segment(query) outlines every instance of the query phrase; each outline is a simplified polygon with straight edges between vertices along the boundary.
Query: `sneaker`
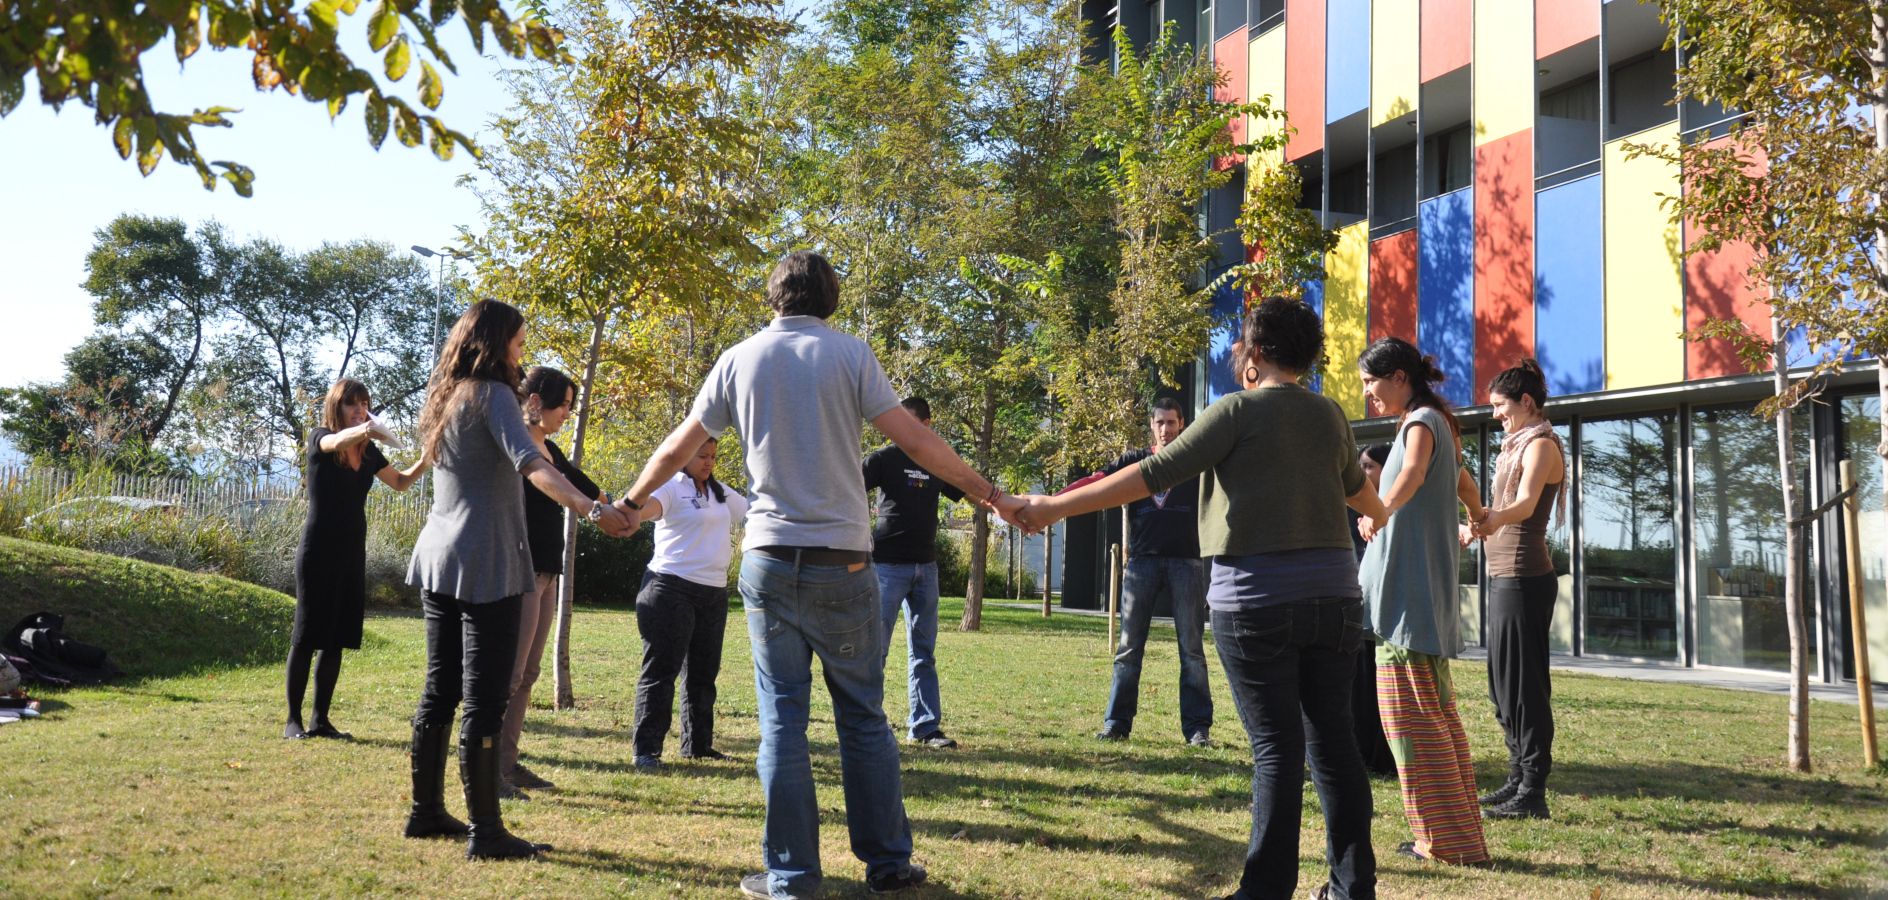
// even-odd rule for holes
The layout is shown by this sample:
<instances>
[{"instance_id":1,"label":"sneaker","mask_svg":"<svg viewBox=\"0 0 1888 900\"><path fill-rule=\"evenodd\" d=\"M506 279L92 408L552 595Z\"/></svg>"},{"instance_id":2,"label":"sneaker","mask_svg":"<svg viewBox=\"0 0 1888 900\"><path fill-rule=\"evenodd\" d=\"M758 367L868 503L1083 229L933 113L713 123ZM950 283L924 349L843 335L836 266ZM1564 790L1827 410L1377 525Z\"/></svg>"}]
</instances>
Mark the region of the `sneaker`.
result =
<instances>
[{"instance_id":1,"label":"sneaker","mask_svg":"<svg viewBox=\"0 0 1888 900\"><path fill-rule=\"evenodd\" d=\"M554 783L541 777L521 763L516 763L513 768L508 780L517 787L536 789L550 789L555 787Z\"/></svg>"},{"instance_id":2,"label":"sneaker","mask_svg":"<svg viewBox=\"0 0 1888 900\"><path fill-rule=\"evenodd\" d=\"M1510 773L1507 780L1499 787L1494 790L1482 795L1478 799L1479 805L1483 807L1491 807L1500 805L1507 802L1518 792L1520 785L1520 776L1516 773Z\"/></svg>"},{"instance_id":3,"label":"sneaker","mask_svg":"<svg viewBox=\"0 0 1888 900\"><path fill-rule=\"evenodd\" d=\"M306 731L305 736L309 738L321 738L348 741L352 741L354 737L349 733L340 731L331 722L322 721Z\"/></svg>"},{"instance_id":4,"label":"sneaker","mask_svg":"<svg viewBox=\"0 0 1888 900\"><path fill-rule=\"evenodd\" d=\"M528 802L531 798L514 783L507 779L501 778L498 782L496 792L497 796L501 799L523 802Z\"/></svg>"},{"instance_id":5,"label":"sneaker","mask_svg":"<svg viewBox=\"0 0 1888 900\"><path fill-rule=\"evenodd\" d=\"M656 770L661 769L663 765L659 757L654 755L636 755L633 762L635 768L647 770Z\"/></svg>"},{"instance_id":6,"label":"sneaker","mask_svg":"<svg viewBox=\"0 0 1888 900\"><path fill-rule=\"evenodd\" d=\"M755 900L773 900L770 885L770 875L766 871L745 876L741 879L740 886L743 896Z\"/></svg>"},{"instance_id":7,"label":"sneaker","mask_svg":"<svg viewBox=\"0 0 1888 900\"><path fill-rule=\"evenodd\" d=\"M1112 728L1105 728L1095 736L1097 740L1115 742L1126 741L1129 737L1129 733L1122 731L1118 731Z\"/></svg>"},{"instance_id":8,"label":"sneaker","mask_svg":"<svg viewBox=\"0 0 1888 900\"><path fill-rule=\"evenodd\" d=\"M925 869L920 865L908 863L900 872L877 878L868 877L867 884L871 894L885 894L897 892L924 884L928 877Z\"/></svg>"},{"instance_id":9,"label":"sneaker","mask_svg":"<svg viewBox=\"0 0 1888 900\"><path fill-rule=\"evenodd\" d=\"M726 760L730 758L727 755L713 748L711 748L697 752L683 752L678 755L685 759L710 760Z\"/></svg>"},{"instance_id":10,"label":"sneaker","mask_svg":"<svg viewBox=\"0 0 1888 900\"><path fill-rule=\"evenodd\" d=\"M923 745L935 749L952 749L958 746L957 742L947 736L941 731L933 731L926 735L913 739L913 743Z\"/></svg>"},{"instance_id":11,"label":"sneaker","mask_svg":"<svg viewBox=\"0 0 1888 900\"><path fill-rule=\"evenodd\" d=\"M1544 790L1519 790L1505 802L1482 809L1482 816L1487 819L1550 819L1551 815L1545 797Z\"/></svg>"},{"instance_id":12,"label":"sneaker","mask_svg":"<svg viewBox=\"0 0 1888 900\"><path fill-rule=\"evenodd\" d=\"M1187 739L1187 743L1191 746L1197 748L1207 748L1213 746L1208 732L1204 731L1200 731L1190 735Z\"/></svg>"}]
</instances>

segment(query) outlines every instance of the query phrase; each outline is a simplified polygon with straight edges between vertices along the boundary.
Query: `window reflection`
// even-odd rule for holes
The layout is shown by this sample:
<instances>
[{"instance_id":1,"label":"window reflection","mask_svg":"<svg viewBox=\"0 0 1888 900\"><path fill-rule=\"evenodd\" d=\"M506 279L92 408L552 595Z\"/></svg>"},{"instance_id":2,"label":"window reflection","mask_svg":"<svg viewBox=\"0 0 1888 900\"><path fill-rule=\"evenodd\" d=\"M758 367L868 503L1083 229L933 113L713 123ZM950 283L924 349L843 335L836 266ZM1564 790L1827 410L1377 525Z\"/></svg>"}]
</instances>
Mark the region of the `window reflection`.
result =
<instances>
[{"instance_id":1,"label":"window reflection","mask_svg":"<svg viewBox=\"0 0 1888 900\"><path fill-rule=\"evenodd\" d=\"M1698 658L1699 664L1787 671L1789 664L1789 640L1783 599L1786 570L1784 513L1778 475L1776 424L1773 419L1753 415L1748 405L1694 410L1692 422L1693 488L1696 510ZM1794 417L1793 438L1797 491L1803 491L1810 466L1808 409ZM1814 588L1806 596L1806 611L1814 634ZM1806 509L1809 497L1799 494Z\"/></svg>"},{"instance_id":2,"label":"window reflection","mask_svg":"<svg viewBox=\"0 0 1888 900\"><path fill-rule=\"evenodd\" d=\"M1665 413L1641 417L1583 422L1580 456L1583 477L1580 484L1585 590L1584 640L1586 653L1670 660L1678 658L1676 566L1673 520L1675 508L1676 415Z\"/></svg>"}]
</instances>

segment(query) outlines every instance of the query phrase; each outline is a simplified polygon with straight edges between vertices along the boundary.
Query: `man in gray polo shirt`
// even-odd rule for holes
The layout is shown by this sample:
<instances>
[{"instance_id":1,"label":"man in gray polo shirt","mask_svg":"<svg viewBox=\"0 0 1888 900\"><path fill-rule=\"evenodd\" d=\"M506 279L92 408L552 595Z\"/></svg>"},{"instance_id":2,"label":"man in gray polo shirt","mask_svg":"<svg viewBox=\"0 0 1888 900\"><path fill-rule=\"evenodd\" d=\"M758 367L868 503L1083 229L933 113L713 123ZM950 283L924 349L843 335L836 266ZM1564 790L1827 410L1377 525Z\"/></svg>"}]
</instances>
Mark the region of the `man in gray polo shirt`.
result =
<instances>
[{"instance_id":1,"label":"man in gray polo shirt","mask_svg":"<svg viewBox=\"0 0 1888 900\"><path fill-rule=\"evenodd\" d=\"M724 352L707 376L688 418L665 440L619 505L632 512L679 470L704 442L732 426L743 443L753 502L747 515L740 583L753 651L761 736L757 767L766 802L763 848L767 871L742 878L742 892L756 898L813 897L819 891L818 814L806 736L814 656L819 659L835 712L851 848L867 866L867 887L878 894L923 884L926 870L910 862L913 841L903 807L898 749L883 710L882 630L866 493L857 463L864 421L868 420L923 467L1006 518L1022 505L961 461L945 442L905 410L868 345L825 324L838 302L838 277L823 256L802 250L781 259L768 280L766 296L777 316L765 330Z\"/></svg>"}]
</instances>

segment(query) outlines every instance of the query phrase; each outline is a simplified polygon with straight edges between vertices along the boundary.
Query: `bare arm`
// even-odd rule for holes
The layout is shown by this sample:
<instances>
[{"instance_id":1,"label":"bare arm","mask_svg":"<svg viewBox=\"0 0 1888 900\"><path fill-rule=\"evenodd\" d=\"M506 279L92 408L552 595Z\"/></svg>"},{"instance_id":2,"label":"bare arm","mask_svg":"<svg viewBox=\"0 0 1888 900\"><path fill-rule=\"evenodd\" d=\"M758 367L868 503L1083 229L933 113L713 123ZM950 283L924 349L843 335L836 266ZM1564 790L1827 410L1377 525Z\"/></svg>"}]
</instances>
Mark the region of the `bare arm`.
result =
<instances>
[{"instance_id":1,"label":"bare arm","mask_svg":"<svg viewBox=\"0 0 1888 900\"><path fill-rule=\"evenodd\" d=\"M674 477L712 436L695 415L690 415L667 437L652 456L625 497L616 504L619 509L627 509L631 504L641 506L647 504L652 493L656 488ZM642 509L637 518L643 520L649 520L660 516L660 507L658 503L653 509Z\"/></svg>"},{"instance_id":2,"label":"bare arm","mask_svg":"<svg viewBox=\"0 0 1888 900\"><path fill-rule=\"evenodd\" d=\"M1346 498L1346 505L1366 518L1378 522L1387 517L1387 513L1381 500L1372 486L1367 482L1354 494Z\"/></svg>"},{"instance_id":3,"label":"bare arm","mask_svg":"<svg viewBox=\"0 0 1888 900\"><path fill-rule=\"evenodd\" d=\"M1458 499L1468 511L1470 521L1477 521L1481 519L1485 511L1482 505L1478 487L1474 479L1466 468L1459 469L1457 491Z\"/></svg>"},{"instance_id":4,"label":"bare arm","mask_svg":"<svg viewBox=\"0 0 1888 900\"><path fill-rule=\"evenodd\" d=\"M871 420L873 425L910 456L918 465L962 491L966 497L979 506L987 506L997 487L960 458L942 438L899 405Z\"/></svg>"},{"instance_id":5,"label":"bare arm","mask_svg":"<svg viewBox=\"0 0 1888 900\"><path fill-rule=\"evenodd\" d=\"M379 480L394 490L404 492L417 482L430 466L430 461L423 453L421 458L405 470L395 470L391 465L381 468L376 474Z\"/></svg>"},{"instance_id":6,"label":"bare arm","mask_svg":"<svg viewBox=\"0 0 1888 900\"><path fill-rule=\"evenodd\" d=\"M573 485L547 459L539 458L527 464L521 472L540 492L582 517L588 517L593 501ZM635 527L635 521L614 506L604 505L601 518L597 520L598 526L611 536L619 536Z\"/></svg>"},{"instance_id":7,"label":"bare arm","mask_svg":"<svg viewBox=\"0 0 1888 900\"><path fill-rule=\"evenodd\" d=\"M1042 528L1068 517L1124 505L1152 495L1139 466L1129 466L1100 479L1065 491L1051 497L1032 497L1024 517L1032 529Z\"/></svg>"},{"instance_id":8,"label":"bare arm","mask_svg":"<svg viewBox=\"0 0 1888 900\"><path fill-rule=\"evenodd\" d=\"M1551 481L1559 481L1564 465L1558 450L1550 441L1538 440L1528 447L1523 455L1522 463L1523 469L1515 501L1510 505L1497 509L1492 507L1488 508L1478 530L1482 534L1489 534L1503 527L1519 523L1534 513L1545 492L1546 485Z\"/></svg>"},{"instance_id":9,"label":"bare arm","mask_svg":"<svg viewBox=\"0 0 1888 900\"><path fill-rule=\"evenodd\" d=\"M362 443L369 439L369 424L363 424L332 432L322 436L319 442L319 449L326 453L335 453Z\"/></svg>"},{"instance_id":10,"label":"bare arm","mask_svg":"<svg viewBox=\"0 0 1888 900\"><path fill-rule=\"evenodd\" d=\"M1401 468L1390 489L1382 499L1386 518L1408 503L1416 494L1426 479L1426 471L1435 449L1435 436L1426 425L1417 424L1406 428L1403 434L1405 445Z\"/></svg>"}]
</instances>

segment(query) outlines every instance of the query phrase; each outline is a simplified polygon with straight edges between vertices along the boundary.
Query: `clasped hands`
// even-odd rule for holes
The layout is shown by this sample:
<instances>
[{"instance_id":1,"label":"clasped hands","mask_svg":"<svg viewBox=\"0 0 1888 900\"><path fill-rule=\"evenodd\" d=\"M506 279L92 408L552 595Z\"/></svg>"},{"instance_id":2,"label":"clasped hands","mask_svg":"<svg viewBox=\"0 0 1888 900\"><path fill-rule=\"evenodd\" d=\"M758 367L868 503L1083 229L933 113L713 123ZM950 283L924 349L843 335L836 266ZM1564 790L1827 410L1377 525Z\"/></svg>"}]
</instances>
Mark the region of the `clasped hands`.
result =
<instances>
[{"instance_id":1,"label":"clasped hands","mask_svg":"<svg viewBox=\"0 0 1888 900\"><path fill-rule=\"evenodd\" d=\"M1464 548L1477 541L1487 539L1495 529L1488 528L1488 520L1494 510L1484 509L1481 519L1459 525L1458 538L1460 545ZM1359 517L1357 523L1358 535L1366 542L1373 541L1381 529L1382 525L1368 517Z\"/></svg>"},{"instance_id":2,"label":"clasped hands","mask_svg":"<svg viewBox=\"0 0 1888 900\"><path fill-rule=\"evenodd\" d=\"M607 502L601 507L601 514L593 523L608 536L616 538L628 537L636 532L641 525L636 512L625 506L619 501Z\"/></svg>"},{"instance_id":3,"label":"clasped hands","mask_svg":"<svg viewBox=\"0 0 1888 900\"><path fill-rule=\"evenodd\" d=\"M1041 495L1004 495L994 504L994 509L1004 521L1030 535L1037 534L1064 518L1063 514L1054 509L1053 498Z\"/></svg>"}]
</instances>

